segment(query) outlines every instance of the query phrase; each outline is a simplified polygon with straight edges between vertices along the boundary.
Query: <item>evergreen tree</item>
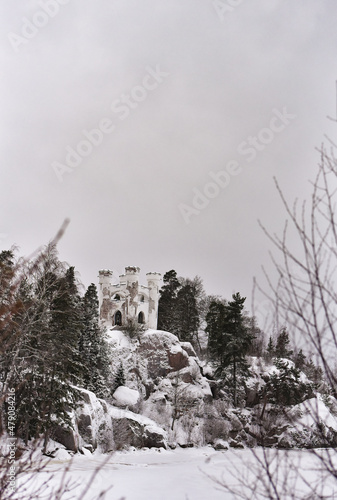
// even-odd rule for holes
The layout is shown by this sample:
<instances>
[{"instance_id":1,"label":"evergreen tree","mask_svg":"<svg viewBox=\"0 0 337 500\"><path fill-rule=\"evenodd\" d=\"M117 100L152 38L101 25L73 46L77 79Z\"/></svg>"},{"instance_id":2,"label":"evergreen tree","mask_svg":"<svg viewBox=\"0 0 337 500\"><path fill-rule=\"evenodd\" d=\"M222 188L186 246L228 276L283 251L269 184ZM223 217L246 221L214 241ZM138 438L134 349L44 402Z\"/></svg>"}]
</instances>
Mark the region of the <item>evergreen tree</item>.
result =
<instances>
[{"instance_id":1,"label":"evergreen tree","mask_svg":"<svg viewBox=\"0 0 337 500\"><path fill-rule=\"evenodd\" d=\"M177 293L181 286L179 280L178 280L176 271L172 270L164 274L163 280L164 285L163 285L160 291L160 296L158 306L158 329L174 332L177 325L176 316L176 309Z\"/></svg>"},{"instance_id":2,"label":"evergreen tree","mask_svg":"<svg viewBox=\"0 0 337 500\"><path fill-rule=\"evenodd\" d=\"M233 300L228 302L224 325L224 353L222 363L222 367L232 366L232 385L234 406L237 406L237 385L239 381L243 382L248 375L248 366L245 357L251 345L254 336L249 332L245 323L243 312L244 304L246 298L242 297L237 293L232 295Z\"/></svg>"},{"instance_id":3,"label":"evergreen tree","mask_svg":"<svg viewBox=\"0 0 337 500\"><path fill-rule=\"evenodd\" d=\"M193 296L195 303L196 312L192 313L192 320L190 323L194 322L194 326L190 330L193 334L191 340L195 348L199 349L199 354L201 354L202 346L199 337L199 328L205 328L206 324L205 319L208 311L209 301L204 289L202 279L198 276L196 276L192 279L179 277L179 281L182 287L189 285L191 292L191 296Z\"/></svg>"},{"instance_id":4,"label":"evergreen tree","mask_svg":"<svg viewBox=\"0 0 337 500\"><path fill-rule=\"evenodd\" d=\"M300 370L302 370L306 363L306 357L303 352L302 349L300 349L294 358L295 367Z\"/></svg>"},{"instance_id":5,"label":"evergreen tree","mask_svg":"<svg viewBox=\"0 0 337 500\"><path fill-rule=\"evenodd\" d=\"M122 363L120 363L119 367L116 374L112 388L112 393L114 393L118 387L126 385L125 384L125 378L124 371Z\"/></svg>"},{"instance_id":6,"label":"evergreen tree","mask_svg":"<svg viewBox=\"0 0 337 500\"><path fill-rule=\"evenodd\" d=\"M290 343L289 336L287 331L284 327L279 334L277 338L277 340L275 348L275 356L278 358L286 358L290 359L293 353L293 351L288 348Z\"/></svg>"},{"instance_id":7,"label":"evergreen tree","mask_svg":"<svg viewBox=\"0 0 337 500\"><path fill-rule=\"evenodd\" d=\"M225 376L230 387L233 397L234 406L237 406L238 400L238 385L243 384L245 379L248 375L248 366L245 357L252 343L254 337L247 327L246 319L243 313L245 298L236 293L232 297L233 300L228 302L226 306L218 302L212 302L207 318L207 331L209 334L209 349L211 353L216 356L218 364L217 373Z\"/></svg>"},{"instance_id":8,"label":"evergreen tree","mask_svg":"<svg viewBox=\"0 0 337 500\"><path fill-rule=\"evenodd\" d=\"M261 357L263 355L265 340L264 336L264 332L258 327L256 318L247 316L246 321L247 328L252 337L252 341L251 345L247 354L251 356Z\"/></svg>"},{"instance_id":9,"label":"evergreen tree","mask_svg":"<svg viewBox=\"0 0 337 500\"><path fill-rule=\"evenodd\" d=\"M99 397L105 397L109 396L109 391L107 387L107 381L109 373L110 360L109 357L109 347L102 330L99 325L99 304L96 285L91 284L88 288L82 300L82 322L81 333L79 341L79 351L81 363L83 367L83 383L85 388L92 391Z\"/></svg>"},{"instance_id":10,"label":"evergreen tree","mask_svg":"<svg viewBox=\"0 0 337 500\"><path fill-rule=\"evenodd\" d=\"M74 268L70 267L50 283L50 315L49 328L44 336L42 344L48 356L48 362L44 359L41 367L45 382L45 388L46 398L44 408L44 430L45 434L44 449L48 442L55 418L61 423L71 425L69 415L69 409L74 407L77 395L77 391L73 388L73 384L78 384L82 376L82 368L79 357L78 347L81 331L80 308L80 299L76 282Z\"/></svg>"},{"instance_id":11,"label":"evergreen tree","mask_svg":"<svg viewBox=\"0 0 337 500\"><path fill-rule=\"evenodd\" d=\"M0 436L6 430L6 411L5 398L6 392L9 387L8 378L10 370L13 365L12 360L12 353L15 349L16 337L16 331L15 324L12 317L15 312L18 308L15 299L13 291L13 283L15 278L16 270L14 263L14 255L13 251L2 251L0 254Z\"/></svg>"},{"instance_id":12,"label":"evergreen tree","mask_svg":"<svg viewBox=\"0 0 337 500\"><path fill-rule=\"evenodd\" d=\"M311 358L310 361L306 362L304 366L303 367L303 371L310 381L311 380L314 383L316 390L319 386L323 381L323 371L321 367L320 366L316 366L312 360Z\"/></svg>"},{"instance_id":13,"label":"evergreen tree","mask_svg":"<svg viewBox=\"0 0 337 500\"><path fill-rule=\"evenodd\" d=\"M275 365L278 371L271 374L265 385L260 392L260 396L265 398L266 396L268 402L282 407L292 405L296 405L313 396L313 392L311 384L308 384L301 381L300 376L300 370L289 364L285 361L277 359Z\"/></svg>"},{"instance_id":14,"label":"evergreen tree","mask_svg":"<svg viewBox=\"0 0 337 500\"><path fill-rule=\"evenodd\" d=\"M177 333L178 337L181 341L192 341L197 335L199 324L199 317L196 299L194 290L190 284L186 284L180 288L177 294L175 314L176 324L175 333Z\"/></svg>"},{"instance_id":15,"label":"evergreen tree","mask_svg":"<svg viewBox=\"0 0 337 500\"><path fill-rule=\"evenodd\" d=\"M226 309L224 304L218 300L214 300L210 303L208 312L206 316L206 328L205 330L208 335L208 352L211 359L220 361L220 364L222 364L222 358L224 350L223 341L223 329L225 314Z\"/></svg>"}]
</instances>

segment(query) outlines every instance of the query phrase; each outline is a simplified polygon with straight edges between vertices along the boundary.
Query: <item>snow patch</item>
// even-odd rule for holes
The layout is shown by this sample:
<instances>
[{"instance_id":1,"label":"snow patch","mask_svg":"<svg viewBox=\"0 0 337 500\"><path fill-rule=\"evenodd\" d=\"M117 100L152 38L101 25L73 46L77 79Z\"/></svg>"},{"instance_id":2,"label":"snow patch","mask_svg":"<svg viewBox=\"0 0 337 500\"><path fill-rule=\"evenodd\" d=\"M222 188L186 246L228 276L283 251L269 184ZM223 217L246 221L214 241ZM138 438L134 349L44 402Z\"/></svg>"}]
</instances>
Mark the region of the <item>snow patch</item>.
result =
<instances>
[{"instance_id":1,"label":"snow patch","mask_svg":"<svg viewBox=\"0 0 337 500\"><path fill-rule=\"evenodd\" d=\"M137 404L136 403L138 402L140 396L138 391L124 386L119 386L114 393L113 396L114 399L118 405L132 406Z\"/></svg>"},{"instance_id":2,"label":"snow patch","mask_svg":"<svg viewBox=\"0 0 337 500\"><path fill-rule=\"evenodd\" d=\"M130 347L130 341L128 337L123 332L119 330L112 329L107 331L107 340L111 346L112 347L117 348L121 348Z\"/></svg>"}]
</instances>

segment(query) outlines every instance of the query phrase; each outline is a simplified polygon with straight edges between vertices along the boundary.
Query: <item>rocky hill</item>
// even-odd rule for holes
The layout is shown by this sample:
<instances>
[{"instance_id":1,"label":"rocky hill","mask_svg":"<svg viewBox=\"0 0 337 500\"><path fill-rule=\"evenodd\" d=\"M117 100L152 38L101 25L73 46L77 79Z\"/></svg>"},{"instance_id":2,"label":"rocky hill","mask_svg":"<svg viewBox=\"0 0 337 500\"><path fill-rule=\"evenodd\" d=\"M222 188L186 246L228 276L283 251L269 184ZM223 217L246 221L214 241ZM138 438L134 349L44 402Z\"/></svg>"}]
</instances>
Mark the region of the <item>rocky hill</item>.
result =
<instances>
[{"instance_id":1,"label":"rocky hill","mask_svg":"<svg viewBox=\"0 0 337 500\"><path fill-rule=\"evenodd\" d=\"M251 375L246 388L246 407L232 408L227 395L218 380L214 379L212 367L199 360L191 344L187 342L180 342L174 334L162 331L148 330L132 340L119 330L109 330L108 337L112 352L112 382L121 366L125 380L115 391L110 402L99 399L90 391L81 390L82 400L73 416L73 430L58 427L53 438L75 452L84 448L91 450L98 448L103 452L130 447L184 447L211 444L217 449L252 447L259 445L286 448L298 447L337 446L337 404L335 398L312 391L304 392L302 403L282 408L272 403L257 401L256 396L273 374L278 374L278 368L258 358L250 358ZM301 373L301 382L306 387L311 387L305 375Z\"/></svg>"}]
</instances>

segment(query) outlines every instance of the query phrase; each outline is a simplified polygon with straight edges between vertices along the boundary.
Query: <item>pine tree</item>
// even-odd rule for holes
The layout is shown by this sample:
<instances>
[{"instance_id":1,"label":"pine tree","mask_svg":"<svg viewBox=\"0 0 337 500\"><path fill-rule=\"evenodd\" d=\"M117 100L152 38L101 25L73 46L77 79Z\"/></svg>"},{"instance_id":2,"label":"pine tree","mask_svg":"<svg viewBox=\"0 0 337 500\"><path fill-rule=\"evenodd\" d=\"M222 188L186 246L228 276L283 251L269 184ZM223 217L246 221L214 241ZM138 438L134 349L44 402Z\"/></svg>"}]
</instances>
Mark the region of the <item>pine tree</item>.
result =
<instances>
[{"instance_id":1,"label":"pine tree","mask_svg":"<svg viewBox=\"0 0 337 500\"><path fill-rule=\"evenodd\" d=\"M247 326L246 316L243 313L245 298L236 293L232 297L233 300L224 305L217 301L212 302L207 318L207 331L209 334L209 350L212 355L216 357L218 364L217 374L226 377L233 396L234 407L238 405L238 384L243 384L245 379L248 375L248 366L245 357L252 343L254 337Z\"/></svg>"},{"instance_id":2,"label":"pine tree","mask_svg":"<svg viewBox=\"0 0 337 500\"><path fill-rule=\"evenodd\" d=\"M224 353L221 368L232 367L232 385L234 406L237 406L238 401L237 396L237 390L238 382L243 383L244 379L248 376L248 365L245 358L254 337L248 330L245 324L245 319L243 313L244 304L246 297L241 297L239 293L232 295L233 300L228 302L226 310L226 315L224 325Z\"/></svg>"},{"instance_id":3,"label":"pine tree","mask_svg":"<svg viewBox=\"0 0 337 500\"><path fill-rule=\"evenodd\" d=\"M197 314L198 318L197 319L198 325L195 326L195 331L193 341L193 345L199 352L200 355L202 351L202 347L199 336L199 328L204 329L206 326L206 317L209 307L210 301L205 292L202 279L198 276L196 276L192 279L186 278L179 278L179 282L183 288L186 284L190 286L194 297Z\"/></svg>"},{"instance_id":4,"label":"pine tree","mask_svg":"<svg viewBox=\"0 0 337 500\"><path fill-rule=\"evenodd\" d=\"M293 353L293 351L288 348L288 347L290 343L289 336L287 331L284 327L279 334L277 338L275 349L275 356L278 358L286 358L290 359Z\"/></svg>"},{"instance_id":5,"label":"pine tree","mask_svg":"<svg viewBox=\"0 0 337 500\"><path fill-rule=\"evenodd\" d=\"M158 306L158 329L174 332L177 325L176 316L176 307L177 293L181 286L179 280L178 280L176 271L172 270L164 274L163 280L164 285L163 285L160 291L160 296Z\"/></svg>"}]
</instances>

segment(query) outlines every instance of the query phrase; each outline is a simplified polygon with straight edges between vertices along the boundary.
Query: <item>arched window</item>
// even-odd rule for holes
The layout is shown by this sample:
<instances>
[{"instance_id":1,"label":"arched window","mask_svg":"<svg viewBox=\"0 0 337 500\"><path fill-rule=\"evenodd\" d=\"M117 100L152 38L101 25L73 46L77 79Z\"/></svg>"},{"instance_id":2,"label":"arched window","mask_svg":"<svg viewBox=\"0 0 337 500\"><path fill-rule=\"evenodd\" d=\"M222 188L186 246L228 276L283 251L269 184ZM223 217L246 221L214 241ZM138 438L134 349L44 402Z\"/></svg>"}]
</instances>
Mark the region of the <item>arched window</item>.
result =
<instances>
[{"instance_id":1,"label":"arched window","mask_svg":"<svg viewBox=\"0 0 337 500\"><path fill-rule=\"evenodd\" d=\"M140 298L140 302L144 302L145 300L144 295L141 295Z\"/></svg>"},{"instance_id":2,"label":"arched window","mask_svg":"<svg viewBox=\"0 0 337 500\"><path fill-rule=\"evenodd\" d=\"M142 312L141 311L138 315L138 323L143 324L144 324L145 320L144 313Z\"/></svg>"},{"instance_id":3,"label":"arched window","mask_svg":"<svg viewBox=\"0 0 337 500\"><path fill-rule=\"evenodd\" d=\"M113 297L113 300L119 301L120 299L120 295L119 294L115 294Z\"/></svg>"},{"instance_id":4,"label":"arched window","mask_svg":"<svg viewBox=\"0 0 337 500\"><path fill-rule=\"evenodd\" d=\"M122 325L122 315L120 311L118 311L115 313L114 320L114 324L119 326Z\"/></svg>"}]
</instances>

